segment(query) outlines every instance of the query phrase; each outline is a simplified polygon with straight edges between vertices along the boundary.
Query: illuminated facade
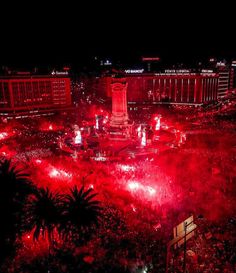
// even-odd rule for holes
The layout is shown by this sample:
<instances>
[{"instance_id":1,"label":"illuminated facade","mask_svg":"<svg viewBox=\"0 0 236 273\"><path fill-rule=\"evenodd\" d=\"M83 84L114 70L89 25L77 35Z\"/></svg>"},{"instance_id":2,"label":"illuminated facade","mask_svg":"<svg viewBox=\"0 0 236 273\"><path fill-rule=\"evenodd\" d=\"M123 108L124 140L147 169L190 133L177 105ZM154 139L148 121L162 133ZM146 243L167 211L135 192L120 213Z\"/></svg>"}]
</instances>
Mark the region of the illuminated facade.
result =
<instances>
[{"instance_id":1,"label":"illuminated facade","mask_svg":"<svg viewBox=\"0 0 236 273\"><path fill-rule=\"evenodd\" d=\"M234 62L233 60L231 64L230 75L231 75L230 80L230 85L229 89L235 89L236 87L236 60L234 60Z\"/></svg>"},{"instance_id":2,"label":"illuminated facade","mask_svg":"<svg viewBox=\"0 0 236 273\"><path fill-rule=\"evenodd\" d=\"M222 97L226 96L227 92L232 89L234 84L233 81L234 75L233 71L234 61L232 61L231 65L224 60L219 61L219 60L212 58L209 61L209 67L210 67L219 75L218 82L218 98L222 98Z\"/></svg>"},{"instance_id":3,"label":"illuminated facade","mask_svg":"<svg viewBox=\"0 0 236 273\"><path fill-rule=\"evenodd\" d=\"M0 77L0 111L2 115L7 114L13 113L15 114L23 112L35 111L39 111L41 112L50 110L59 110L63 108L67 107L71 105L71 100L70 79L66 77L54 76L32 76L16 76Z\"/></svg>"},{"instance_id":4,"label":"illuminated facade","mask_svg":"<svg viewBox=\"0 0 236 273\"><path fill-rule=\"evenodd\" d=\"M128 73L125 75L127 84L127 100L129 104L134 102L139 103L147 102L154 103L171 103L194 104L201 104L205 102L216 100L218 93L218 82L219 74L207 71L198 73L192 73L186 70L179 71L167 70L163 73L132 73L127 70ZM100 79L102 88L101 89L104 93L104 87L106 86L106 96L111 97L111 88L106 82L110 84L112 77L103 77Z\"/></svg>"},{"instance_id":5,"label":"illuminated facade","mask_svg":"<svg viewBox=\"0 0 236 273\"><path fill-rule=\"evenodd\" d=\"M129 102L138 102L145 101L160 102L181 103L200 104L204 102L215 100L217 99L218 81L218 75L214 73L198 73L177 73L167 72L163 73L148 75L149 74L137 75L131 75L127 76L128 90L127 94Z\"/></svg>"},{"instance_id":6,"label":"illuminated facade","mask_svg":"<svg viewBox=\"0 0 236 273\"><path fill-rule=\"evenodd\" d=\"M230 70L227 68L220 68L218 71L219 76L218 87L218 95L219 99L220 97L224 97L226 95L227 91L230 87Z\"/></svg>"}]
</instances>

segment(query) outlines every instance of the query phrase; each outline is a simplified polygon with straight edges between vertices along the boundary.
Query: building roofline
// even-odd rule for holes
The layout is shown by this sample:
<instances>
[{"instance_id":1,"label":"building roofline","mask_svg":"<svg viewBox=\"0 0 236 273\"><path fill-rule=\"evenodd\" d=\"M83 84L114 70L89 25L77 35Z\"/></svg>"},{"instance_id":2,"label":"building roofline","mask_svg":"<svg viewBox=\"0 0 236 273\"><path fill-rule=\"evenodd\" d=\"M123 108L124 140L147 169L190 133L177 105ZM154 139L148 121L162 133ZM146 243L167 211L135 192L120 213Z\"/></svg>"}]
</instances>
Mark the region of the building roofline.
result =
<instances>
[{"instance_id":1,"label":"building roofline","mask_svg":"<svg viewBox=\"0 0 236 273\"><path fill-rule=\"evenodd\" d=\"M48 79L55 78L70 78L69 75L0 75L0 80L5 79L9 80L14 79L12 80L17 79L45 79L50 78Z\"/></svg>"}]
</instances>

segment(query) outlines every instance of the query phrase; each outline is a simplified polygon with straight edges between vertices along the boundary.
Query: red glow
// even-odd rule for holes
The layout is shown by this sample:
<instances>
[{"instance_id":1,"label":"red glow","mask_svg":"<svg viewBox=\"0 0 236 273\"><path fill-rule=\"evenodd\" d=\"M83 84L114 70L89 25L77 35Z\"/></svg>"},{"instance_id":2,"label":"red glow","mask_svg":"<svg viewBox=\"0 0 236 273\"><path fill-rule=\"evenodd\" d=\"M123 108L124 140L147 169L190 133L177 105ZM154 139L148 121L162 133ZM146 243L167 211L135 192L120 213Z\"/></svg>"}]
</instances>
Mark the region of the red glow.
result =
<instances>
[{"instance_id":1,"label":"red glow","mask_svg":"<svg viewBox=\"0 0 236 273\"><path fill-rule=\"evenodd\" d=\"M51 169L50 167L49 176L50 178L63 179L67 179L72 177L72 175L71 174L66 172L63 170L54 168L53 166Z\"/></svg>"},{"instance_id":2,"label":"red glow","mask_svg":"<svg viewBox=\"0 0 236 273\"><path fill-rule=\"evenodd\" d=\"M63 129L64 128L60 125L54 124L50 122L46 121L44 121L40 123L40 130L43 131L47 132L48 131L58 131Z\"/></svg>"},{"instance_id":3,"label":"red glow","mask_svg":"<svg viewBox=\"0 0 236 273\"><path fill-rule=\"evenodd\" d=\"M129 234L140 252L144 249L150 251L151 242L143 245L138 241L149 234L153 238L168 240L171 234L172 227L191 212L195 215L202 214L209 224L218 223L235 214L235 194L234 179L236 175L235 160L235 125L227 121L219 121L225 126L219 126L212 115L201 117L196 109L193 116L187 115L188 119L178 118L175 111L168 116L158 109L158 113L147 114L148 118L140 120L134 125L132 137L124 141L114 141L110 139L106 130L99 132L94 129L95 122L93 114L90 121L73 120L68 127L68 121L63 125L53 119L43 121L34 128L28 127L19 129L12 137L1 139L0 155L12 155L13 159L24 163L29 169L32 180L38 187L47 187L54 192L68 193L71 186L79 186L84 185L86 189L95 189L99 194L99 199L107 210L112 211L111 206L116 211L120 218L124 217L125 229L117 228L117 234L113 235L112 231L101 225L87 249L97 250L98 254L89 251L83 257L83 261L88 264L97 261L97 257L102 246L98 244L102 240L100 235L103 229L105 235L119 240L119 236L130 239ZM40 238L39 242L34 242L31 234L23 234L22 241L23 245L17 254L25 259L31 259L31 256L45 255L48 250L48 240ZM77 124L81 129L81 135L88 143L88 147L75 147L73 141L75 137L73 124ZM146 128L146 145L140 146L144 128ZM33 142L36 129L40 132L37 141ZM51 147L51 143L58 144L55 154ZM0 132L12 132L13 128L5 129ZM94 133L87 132L90 125ZM96 111L89 112L101 114L97 107ZM67 146L66 139L73 140ZM147 132L151 127L152 135ZM156 128L158 119L160 122ZM59 238L55 239L60 242Z\"/></svg>"},{"instance_id":4,"label":"red glow","mask_svg":"<svg viewBox=\"0 0 236 273\"><path fill-rule=\"evenodd\" d=\"M135 167L133 166L122 164L120 165L119 166L119 167L122 171L127 172L134 171L135 169Z\"/></svg>"},{"instance_id":5,"label":"red glow","mask_svg":"<svg viewBox=\"0 0 236 273\"><path fill-rule=\"evenodd\" d=\"M156 189L152 188L154 187L149 186L145 186L141 184L138 182L129 182L128 184L128 188L132 193L136 193L137 191L141 191L144 195L144 197L148 197L148 198L153 196L157 194Z\"/></svg>"}]
</instances>

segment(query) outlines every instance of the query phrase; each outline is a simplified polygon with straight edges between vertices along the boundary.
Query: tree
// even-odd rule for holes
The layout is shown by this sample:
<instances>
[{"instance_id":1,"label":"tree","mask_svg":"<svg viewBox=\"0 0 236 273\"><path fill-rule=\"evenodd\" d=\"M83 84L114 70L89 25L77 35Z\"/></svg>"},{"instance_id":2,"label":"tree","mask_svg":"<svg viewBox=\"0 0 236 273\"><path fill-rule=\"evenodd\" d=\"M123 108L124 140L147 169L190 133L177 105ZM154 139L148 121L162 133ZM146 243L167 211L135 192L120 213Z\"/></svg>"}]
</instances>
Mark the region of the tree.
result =
<instances>
[{"instance_id":1,"label":"tree","mask_svg":"<svg viewBox=\"0 0 236 273\"><path fill-rule=\"evenodd\" d=\"M14 253L16 240L18 235L22 234L22 214L24 205L28 196L33 193L34 189L33 185L29 178L29 174L26 173L24 169L19 169L16 165L12 164L11 160L5 159L0 159L0 183L1 187L0 194L0 212L1 216L0 233L0 247L1 251L0 258L0 263L4 261L7 257Z\"/></svg>"},{"instance_id":2,"label":"tree","mask_svg":"<svg viewBox=\"0 0 236 273\"><path fill-rule=\"evenodd\" d=\"M70 194L65 195L64 205L63 220L61 224L62 232L66 238L76 239L81 238L87 234L88 236L88 231L91 231L92 228L98 225L101 214L102 209L99 201L92 199L98 194L92 193L94 189L84 190L84 185L78 191L77 185L71 189Z\"/></svg>"},{"instance_id":3,"label":"tree","mask_svg":"<svg viewBox=\"0 0 236 273\"><path fill-rule=\"evenodd\" d=\"M15 201L22 205L22 201L26 199L28 195L32 193L34 189L34 187L30 179L29 178L29 174L26 173L24 169L16 168L18 167L10 162L12 161L7 159L3 159L1 160L0 161L0 177L1 189L0 194L1 200L11 203Z\"/></svg>"},{"instance_id":4,"label":"tree","mask_svg":"<svg viewBox=\"0 0 236 273\"><path fill-rule=\"evenodd\" d=\"M44 239L46 236L50 244L54 237L55 231L57 231L60 224L61 217L62 211L62 196L57 193L52 192L47 188L45 189L40 187L30 199L26 206L25 210L25 214L26 230L33 231L33 239L38 240L41 234Z\"/></svg>"}]
</instances>

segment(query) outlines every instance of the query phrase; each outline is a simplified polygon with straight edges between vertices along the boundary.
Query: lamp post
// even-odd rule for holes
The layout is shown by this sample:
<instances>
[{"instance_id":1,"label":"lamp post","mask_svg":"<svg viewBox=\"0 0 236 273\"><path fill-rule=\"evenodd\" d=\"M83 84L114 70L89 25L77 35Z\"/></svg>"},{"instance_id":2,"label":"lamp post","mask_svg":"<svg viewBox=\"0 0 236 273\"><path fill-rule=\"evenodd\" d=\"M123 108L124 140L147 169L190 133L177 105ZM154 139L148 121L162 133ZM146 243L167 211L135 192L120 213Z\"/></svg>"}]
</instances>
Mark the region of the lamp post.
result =
<instances>
[{"instance_id":1,"label":"lamp post","mask_svg":"<svg viewBox=\"0 0 236 273\"><path fill-rule=\"evenodd\" d=\"M173 229L174 233L174 239L171 240L167 245L166 265L166 271L164 272L168 273L168 269L170 254L170 250L171 246L179 247L180 245L184 244L184 252L183 269L183 273L186 273L186 256L187 240L188 240L194 236L194 231L196 230L197 226L193 221L193 216L191 216L182 222Z\"/></svg>"},{"instance_id":2,"label":"lamp post","mask_svg":"<svg viewBox=\"0 0 236 273\"><path fill-rule=\"evenodd\" d=\"M188 223L186 222L184 222L184 254L183 269L183 273L186 273L186 235Z\"/></svg>"}]
</instances>

